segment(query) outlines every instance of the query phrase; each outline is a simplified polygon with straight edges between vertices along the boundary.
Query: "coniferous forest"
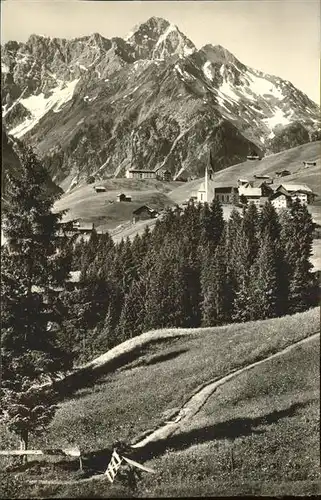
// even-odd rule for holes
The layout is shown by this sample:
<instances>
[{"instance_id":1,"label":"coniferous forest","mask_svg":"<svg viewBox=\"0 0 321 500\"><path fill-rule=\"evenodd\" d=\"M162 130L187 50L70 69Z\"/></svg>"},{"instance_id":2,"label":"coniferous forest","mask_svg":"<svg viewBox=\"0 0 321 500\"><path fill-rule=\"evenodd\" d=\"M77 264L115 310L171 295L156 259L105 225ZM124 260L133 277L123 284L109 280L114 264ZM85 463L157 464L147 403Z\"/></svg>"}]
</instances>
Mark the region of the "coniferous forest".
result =
<instances>
[{"instance_id":1,"label":"coniferous forest","mask_svg":"<svg viewBox=\"0 0 321 500\"><path fill-rule=\"evenodd\" d=\"M153 232L146 228L142 236L136 235L133 241L127 240L114 244L109 234L97 235L94 231L89 241L77 243L73 254L73 269L81 271L79 286L75 290L63 292L61 298L69 311L62 328L63 342L67 342L66 348L73 349L78 359L83 361L145 331L162 328L177 327L204 327L276 317L304 310L317 302L317 285L311 271L310 257L312 245L313 223L307 208L298 202L294 202L290 210L278 215L272 205L267 203L259 214L254 204L244 208L242 215L234 209L228 221L224 222L222 207L215 198L211 204L198 205L191 203L183 210L177 206L174 210L168 209L162 218L157 221Z\"/></svg>"}]
</instances>

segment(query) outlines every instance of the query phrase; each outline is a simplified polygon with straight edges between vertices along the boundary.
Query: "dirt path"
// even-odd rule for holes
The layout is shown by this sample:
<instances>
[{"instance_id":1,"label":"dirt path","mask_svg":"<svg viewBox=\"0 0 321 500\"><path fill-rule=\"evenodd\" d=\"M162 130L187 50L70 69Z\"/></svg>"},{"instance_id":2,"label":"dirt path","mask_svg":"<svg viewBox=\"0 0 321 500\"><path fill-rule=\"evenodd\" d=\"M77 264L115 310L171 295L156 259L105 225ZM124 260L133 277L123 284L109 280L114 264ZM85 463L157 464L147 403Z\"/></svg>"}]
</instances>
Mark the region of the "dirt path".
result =
<instances>
[{"instance_id":1,"label":"dirt path","mask_svg":"<svg viewBox=\"0 0 321 500\"><path fill-rule=\"evenodd\" d=\"M173 420L166 422L160 427L140 441L132 445L132 448L142 448L148 444L162 440L165 440L178 430L181 424L191 419L201 408L206 402L211 395L215 392L217 388L239 375L268 361L284 355L298 346L306 343L316 338L320 335L320 330L318 332L285 348L278 352L244 367L233 371L227 375L215 381L212 381L203 386L186 402Z\"/></svg>"}]
</instances>

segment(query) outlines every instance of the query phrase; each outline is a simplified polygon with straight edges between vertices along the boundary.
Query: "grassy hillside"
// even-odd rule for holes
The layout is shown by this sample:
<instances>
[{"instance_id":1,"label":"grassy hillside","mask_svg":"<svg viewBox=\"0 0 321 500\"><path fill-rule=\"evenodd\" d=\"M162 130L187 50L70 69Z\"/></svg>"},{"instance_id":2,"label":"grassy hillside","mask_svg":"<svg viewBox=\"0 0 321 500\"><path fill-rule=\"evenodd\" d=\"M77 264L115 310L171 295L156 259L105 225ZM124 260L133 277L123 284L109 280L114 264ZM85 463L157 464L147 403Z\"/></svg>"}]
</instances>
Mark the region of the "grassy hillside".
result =
<instances>
[{"instance_id":1,"label":"grassy hillside","mask_svg":"<svg viewBox=\"0 0 321 500\"><path fill-rule=\"evenodd\" d=\"M319 357L320 341L316 339L276 360L272 360L228 383L217 391L191 422L182 427L180 433L171 437L167 444L169 451L150 461L149 465L162 472L156 483L151 476L146 475L145 488L155 496L199 496L242 495L304 495L320 493L319 384Z\"/></svg>"},{"instance_id":2,"label":"grassy hillside","mask_svg":"<svg viewBox=\"0 0 321 500\"><path fill-rule=\"evenodd\" d=\"M267 493L285 492L284 486L278 484L291 482L292 491L314 491L314 483L318 478L318 385L319 352L317 341L310 342L288 354L244 373L217 390L194 417L177 428L176 433L160 446L155 445L154 451L147 462L157 470L157 476L145 476L140 489L142 495L174 495L260 492ZM84 387L62 403L46 435L33 440L33 445L58 447L77 443L84 452L104 450L116 439L135 441L152 431L176 414L183 404L204 385L233 371L270 355L319 330L319 309L313 309L306 312L283 318L214 328L161 330L144 334L121 345L95 361L94 365L105 371L92 387ZM51 494L85 496L94 493L107 497L113 488L105 485L51 486ZM121 355L127 345L133 353L132 359L122 360ZM9 436L2 433L2 446L14 444ZM136 452L136 460L146 460L144 450ZM231 470L230 460L231 446L234 450L233 466Z\"/></svg>"},{"instance_id":3,"label":"grassy hillside","mask_svg":"<svg viewBox=\"0 0 321 500\"><path fill-rule=\"evenodd\" d=\"M132 219L132 211L144 204L159 210L167 206L173 205L173 201L166 195L177 183L167 183L154 180L118 179L110 179L98 183L106 187L106 192L96 193L94 189L95 184L82 186L63 195L61 199L55 204L55 211L68 209L67 219L74 218L80 218L84 221L89 222L95 222L98 229L105 230L109 230ZM132 202L117 202L117 194L122 193L132 196Z\"/></svg>"},{"instance_id":4,"label":"grassy hillside","mask_svg":"<svg viewBox=\"0 0 321 500\"><path fill-rule=\"evenodd\" d=\"M79 218L87 222L94 222L99 230L113 230L122 224L126 227L116 229L116 240L127 236L132 237L142 230L142 224L130 228L126 223L131 220L133 210L144 203L156 209L160 209L177 203L181 203L196 193L199 186L203 179L197 179L188 183L174 182L164 182L153 180L144 180L116 178L98 182L108 190L104 193L95 193L94 184L81 186L65 194L55 205L56 210L69 209L67 218ZM276 154L268 156L259 161L247 161L230 167L215 174L215 179L218 184L236 183L238 178L253 178L253 174L265 174L274 175L275 171L286 169L291 171L291 175L280 180L286 182L305 182L317 193L321 196L320 153L321 142L313 142ZM120 191L132 196L132 203L116 203L116 197ZM309 207L316 222L321 223L321 207L317 204ZM313 161L317 161L317 167L303 168L303 161ZM224 217L228 219L232 207L224 205ZM147 223L153 225L154 221Z\"/></svg>"}]
</instances>

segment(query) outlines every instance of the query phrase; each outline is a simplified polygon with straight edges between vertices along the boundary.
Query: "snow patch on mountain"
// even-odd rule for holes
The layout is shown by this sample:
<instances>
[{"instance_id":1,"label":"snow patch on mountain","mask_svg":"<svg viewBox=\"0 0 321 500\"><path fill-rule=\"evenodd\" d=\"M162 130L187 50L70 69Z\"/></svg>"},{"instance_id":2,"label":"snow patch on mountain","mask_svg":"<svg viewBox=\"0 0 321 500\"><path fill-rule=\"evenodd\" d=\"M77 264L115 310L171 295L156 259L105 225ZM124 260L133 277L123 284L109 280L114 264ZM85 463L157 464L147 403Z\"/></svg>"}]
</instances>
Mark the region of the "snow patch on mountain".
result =
<instances>
[{"instance_id":1,"label":"snow patch on mountain","mask_svg":"<svg viewBox=\"0 0 321 500\"><path fill-rule=\"evenodd\" d=\"M266 95L271 95L279 100L283 100L285 96L282 93L273 83L266 79L262 77L257 76L250 71L246 71L246 75L250 81L249 84L249 88L254 94L263 96Z\"/></svg>"},{"instance_id":2,"label":"snow patch on mountain","mask_svg":"<svg viewBox=\"0 0 321 500\"><path fill-rule=\"evenodd\" d=\"M191 47L184 46L183 51L183 53L184 57L188 57L187 56L192 54L194 53L196 49L195 49Z\"/></svg>"},{"instance_id":3,"label":"snow patch on mountain","mask_svg":"<svg viewBox=\"0 0 321 500\"><path fill-rule=\"evenodd\" d=\"M224 94L234 101L239 101L240 99L240 97L234 92L233 88L230 83L226 80L224 80L222 85L218 88L219 92Z\"/></svg>"},{"instance_id":4,"label":"snow patch on mountain","mask_svg":"<svg viewBox=\"0 0 321 500\"><path fill-rule=\"evenodd\" d=\"M163 34L161 34L155 45L155 49L162 43L163 43L171 32L176 31L177 31L177 27L175 25L171 24L166 28L166 29Z\"/></svg>"},{"instance_id":5,"label":"snow patch on mountain","mask_svg":"<svg viewBox=\"0 0 321 500\"><path fill-rule=\"evenodd\" d=\"M1 62L1 72L4 73L4 74L9 72L9 68L5 63Z\"/></svg>"},{"instance_id":6,"label":"snow patch on mountain","mask_svg":"<svg viewBox=\"0 0 321 500\"><path fill-rule=\"evenodd\" d=\"M277 125L281 125L283 126L287 125L291 122L290 118L291 116L290 115L287 117L282 109L278 108L275 111L274 115L268 118L266 118L262 120L268 127L271 131L269 138L273 138L275 134L274 134L273 130Z\"/></svg>"},{"instance_id":7,"label":"snow patch on mountain","mask_svg":"<svg viewBox=\"0 0 321 500\"><path fill-rule=\"evenodd\" d=\"M213 80L213 77L211 69L211 63L210 61L206 61L203 66L202 69L205 77L211 81Z\"/></svg>"},{"instance_id":8,"label":"snow patch on mountain","mask_svg":"<svg viewBox=\"0 0 321 500\"><path fill-rule=\"evenodd\" d=\"M66 103L72 99L74 91L79 79L76 79L66 84L62 81L60 81L58 86L52 89L50 97L45 97L44 93L37 95L33 95L27 98L19 100L26 109L28 109L32 116L26 119L20 124L9 131L9 133L15 137L20 138L34 127L48 111L52 110L56 113L58 113Z\"/></svg>"}]
</instances>

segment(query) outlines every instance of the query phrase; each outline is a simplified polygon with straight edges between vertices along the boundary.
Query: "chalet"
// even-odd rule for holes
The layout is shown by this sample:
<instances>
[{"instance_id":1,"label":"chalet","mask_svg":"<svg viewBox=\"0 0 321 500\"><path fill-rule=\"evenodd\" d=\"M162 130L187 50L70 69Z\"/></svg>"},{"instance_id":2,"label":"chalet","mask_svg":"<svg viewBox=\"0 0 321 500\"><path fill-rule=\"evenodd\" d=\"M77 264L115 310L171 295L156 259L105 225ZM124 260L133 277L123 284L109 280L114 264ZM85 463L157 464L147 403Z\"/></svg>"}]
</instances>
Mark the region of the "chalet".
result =
<instances>
[{"instance_id":1,"label":"chalet","mask_svg":"<svg viewBox=\"0 0 321 500\"><path fill-rule=\"evenodd\" d=\"M140 220L146 220L154 218L156 218L158 214L157 211L145 205L144 205L133 211L133 216L132 220L134 224L135 223Z\"/></svg>"},{"instance_id":2,"label":"chalet","mask_svg":"<svg viewBox=\"0 0 321 500\"><path fill-rule=\"evenodd\" d=\"M166 182L167 182L171 181L172 177L172 175L170 171L166 169L167 170L159 170L157 174L157 177L162 180Z\"/></svg>"},{"instance_id":3,"label":"chalet","mask_svg":"<svg viewBox=\"0 0 321 500\"><path fill-rule=\"evenodd\" d=\"M306 204L312 203L314 199L315 195L311 189L305 184L293 184L283 183L278 186L276 190L280 190L282 188L286 190L291 196L292 200L299 199L300 202Z\"/></svg>"},{"instance_id":4,"label":"chalet","mask_svg":"<svg viewBox=\"0 0 321 500\"><path fill-rule=\"evenodd\" d=\"M274 191L272 187L271 188L271 183L265 181L258 184L260 185L256 186L259 187L261 189L261 193L262 197L269 197Z\"/></svg>"},{"instance_id":5,"label":"chalet","mask_svg":"<svg viewBox=\"0 0 321 500\"><path fill-rule=\"evenodd\" d=\"M269 199L271 204L277 209L287 208L291 205L292 201L292 198L290 194L287 190L282 187L280 189L275 191L270 197Z\"/></svg>"},{"instance_id":6,"label":"chalet","mask_svg":"<svg viewBox=\"0 0 321 500\"><path fill-rule=\"evenodd\" d=\"M247 160L261 160L261 157L258 155L249 155L248 157L247 155Z\"/></svg>"},{"instance_id":7,"label":"chalet","mask_svg":"<svg viewBox=\"0 0 321 500\"><path fill-rule=\"evenodd\" d=\"M79 225L79 227L77 229L78 232L85 235L86 234L91 234L94 228L94 223L82 223L82 225Z\"/></svg>"},{"instance_id":8,"label":"chalet","mask_svg":"<svg viewBox=\"0 0 321 500\"><path fill-rule=\"evenodd\" d=\"M126 171L126 178L143 179L156 179L156 172L155 170L137 169L130 169Z\"/></svg>"},{"instance_id":9,"label":"chalet","mask_svg":"<svg viewBox=\"0 0 321 500\"><path fill-rule=\"evenodd\" d=\"M291 174L291 172L287 170L283 170L281 171L275 172L276 177L280 178L281 177L287 176Z\"/></svg>"},{"instance_id":10,"label":"chalet","mask_svg":"<svg viewBox=\"0 0 321 500\"><path fill-rule=\"evenodd\" d=\"M106 188L103 186L95 186L94 188L96 192L96 193L105 192L106 192Z\"/></svg>"},{"instance_id":11,"label":"chalet","mask_svg":"<svg viewBox=\"0 0 321 500\"><path fill-rule=\"evenodd\" d=\"M261 174L260 175L254 174L254 178L257 179L259 179L266 180L266 181L270 179L270 176L269 175Z\"/></svg>"},{"instance_id":12,"label":"chalet","mask_svg":"<svg viewBox=\"0 0 321 500\"><path fill-rule=\"evenodd\" d=\"M215 186L215 198L219 200L221 204L234 204L234 205L238 204L239 200L239 195L238 188L234 186Z\"/></svg>"},{"instance_id":13,"label":"chalet","mask_svg":"<svg viewBox=\"0 0 321 500\"><path fill-rule=\"evenodd\" d=\"M239 196L244 196L247 200L248 203L253 203L258 207L260 204L260 199L262 196L262 189L259 187L245 186L241 186L238 188L238 192Z\"/></svg>"},{"instance_id":14,"label":"chalet","mask_svg":"<svg viewBox=\"0 0 321 500\"><path fill-rule=\"evenodd\" d=\"M131 196L129 195L123 194L125 193L121 193L117 195L117 202L131 202L132 200Z\"/></svg>"},{"instance_id":15,"label":"chalet","mask_svg":"<svg viewBox=\"0 0 321 500\"><path fill-rule=\"evenodd\" d=\"M80 224L79 220L77 219L72 219L74 220L64 221L60 221L58 224L59 230L58 228L57 236L60 237L71 237L78 233L78 228Z\"/></svg>"}]
</instances>

